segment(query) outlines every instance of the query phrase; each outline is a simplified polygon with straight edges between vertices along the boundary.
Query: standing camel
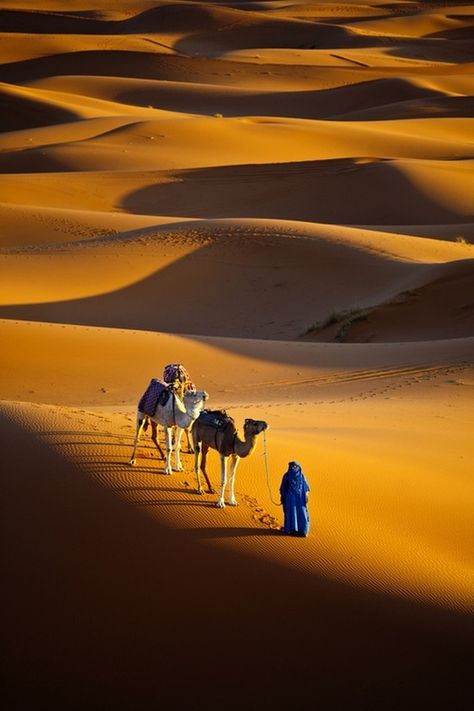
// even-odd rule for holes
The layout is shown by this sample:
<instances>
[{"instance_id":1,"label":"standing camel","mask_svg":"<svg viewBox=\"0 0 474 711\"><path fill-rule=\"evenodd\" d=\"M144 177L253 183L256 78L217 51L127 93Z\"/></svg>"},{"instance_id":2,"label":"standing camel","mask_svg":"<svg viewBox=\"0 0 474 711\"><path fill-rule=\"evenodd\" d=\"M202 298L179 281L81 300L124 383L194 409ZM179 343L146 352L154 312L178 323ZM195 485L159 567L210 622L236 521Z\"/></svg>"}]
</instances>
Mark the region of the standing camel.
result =
<instances>
[{"instance_id":1,"label":"standing camel","mask_svg":"<svg viewBox=\"0 0 474 711\"><path fill-rule=\"evenodd\" d=\"M180 443L183 430L190 426L202 410L205 402L208 398L208 394L204 391L186 390L182 400L171 388L169 397L164 405L158 402L154 415L148 415L138 409L137 414L136 433L132 455L129 462L132 466L136 463L135 454L141 434L147 422L151 419L152 431L152 440L163 457L163 453L157 439L157 426L162 425L165 431L166 451L165 474L172 474L171 458L172 446L172 428L177 427L175 445L176 471L184 470L180 459Z\"/></svg>"},{"instance_id":2,"label":"standing camel","mask_svg":"<svg viewBox=\"0 0 474 711\"><path fill-rule=\"evenodd\" d=\"M213 448L219 453L221 466L221 478L220 491L216 505L219 509L225 507L224 497L227 480L227 462L230 458L229 481L229 504L234 506L238 504L235 498L234 488L236 471L240 458L249 456L255 449L257 436L268 428L267 422L246 418L244 424L244 439L240 440L233 420L220 411L205 411L194 421L191 429L195 455L194 464L197 486L197 493L203 494L200 479L201 470L207 483L209 493L214 493L206 471L206 459L209 448ZM209 415L214 416L219 423L217 427L209 422Z\"/></svg>"},{"instance_id":3,"label":"standing camel","mask_svg":"<svg viewBox=\"0 0 474 711\"><path fill-rule=\"evenodd\" d=\"M187 370L183 364L179 363L170 363L163 368L163 381L168 384L173 386L173 388L180 398L182 400L186 391L196 389L194 384ZM193 449L190 432L191 425L185 429L188 448L188 452L193 453ZM174 430L173 435L174 439L176 439L176 433Z\"/></svg>"}]
</instances>

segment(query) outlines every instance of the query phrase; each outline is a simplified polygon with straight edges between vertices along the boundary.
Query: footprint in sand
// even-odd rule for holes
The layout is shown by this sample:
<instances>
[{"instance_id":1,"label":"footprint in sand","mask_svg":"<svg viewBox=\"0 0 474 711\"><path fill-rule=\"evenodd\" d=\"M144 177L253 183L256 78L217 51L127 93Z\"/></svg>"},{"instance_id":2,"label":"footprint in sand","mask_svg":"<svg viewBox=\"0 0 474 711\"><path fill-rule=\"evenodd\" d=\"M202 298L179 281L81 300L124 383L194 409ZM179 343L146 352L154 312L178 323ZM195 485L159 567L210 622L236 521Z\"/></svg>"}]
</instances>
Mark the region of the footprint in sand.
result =
<instances>
[{"instance_id":1,"label":"footprint in sand","mask_svg":"<svg viewBox=\"0 0 474 711\"><path fill-rule=\"evenodd\" d=\"M279 529L280 525L275 517L265 511L262 507L258 505L258 501L254 498L247 495L240 495L241 500L245 502L247 506L253 510L252 519L257 522L269 528L275 529Z\"/></svg>"}]
</instances>

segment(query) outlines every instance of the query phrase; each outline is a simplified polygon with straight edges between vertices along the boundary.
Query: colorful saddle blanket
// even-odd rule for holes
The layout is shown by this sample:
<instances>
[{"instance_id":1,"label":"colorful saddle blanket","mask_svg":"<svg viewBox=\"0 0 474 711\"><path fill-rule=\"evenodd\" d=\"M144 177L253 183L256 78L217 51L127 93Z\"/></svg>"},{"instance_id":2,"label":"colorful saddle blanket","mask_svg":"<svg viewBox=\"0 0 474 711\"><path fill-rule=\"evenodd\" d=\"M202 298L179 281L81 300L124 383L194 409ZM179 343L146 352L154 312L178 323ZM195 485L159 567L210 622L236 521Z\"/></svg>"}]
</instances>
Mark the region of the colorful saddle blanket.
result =
<instances>
[{"instance_id":1,"label":"colorful saddle blanket","mask_svg":"<svg viewBox=\"0 0 474 711\"><path fill-rule=\"evenodd\" d=\"M225 410L202 410L198 418L200 423L214 428L218 431L221 431L225 429L229 423L235 424L233 418L228 415Z\"/></svg>"},{"instance_id":2,"label":"colorful saddle blanket","mask_svg":"<svg viewBox=\"0 0 474 711\"><path fill-rule=\"evenodd\" d=\"M186 390L192 389L191 390L195 389L194 385L187 370L182 364L178 363L171 363L164 367L163 375L163 379L165 383L171 384L177 380L182 383L187 383Z\"/></svg>"},{"instance_id":3,"label":"colorful saddle blanket","mask_svg":"<svg viewBox=\"0 0 474 711\"><path fill-rule=\"evenodd\" d=\"M169 398L171 392L167 384L160 380L153 378L141 398L138 405L138 410L143 413L149 416L154 416L158 404L165 405Z\"/></svg>"}]
</instances>

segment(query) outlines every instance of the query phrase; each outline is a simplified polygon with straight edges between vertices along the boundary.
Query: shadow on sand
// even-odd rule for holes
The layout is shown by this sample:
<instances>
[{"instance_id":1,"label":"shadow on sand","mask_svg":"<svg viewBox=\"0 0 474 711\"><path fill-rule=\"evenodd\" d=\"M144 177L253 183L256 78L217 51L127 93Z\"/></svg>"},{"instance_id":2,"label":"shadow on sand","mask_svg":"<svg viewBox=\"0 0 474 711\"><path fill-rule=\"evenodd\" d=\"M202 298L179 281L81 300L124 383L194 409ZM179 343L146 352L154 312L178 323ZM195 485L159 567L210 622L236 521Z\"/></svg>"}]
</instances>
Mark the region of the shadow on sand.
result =
<instances>
[{"instance_id":1,"label":"shadow on sand","mask_svg":"<svg viewBox=\"0 0 474 711\"><path fill-rule=\"evenodd\" d=\"M452 709L465 708L465 695L471 676L470 654L472 637L467 616L381 593L371 592L290 569L275 562L205 544L203 538L255 535L244 529L225 532L220 529L176 531L161 525L98 484L72 460L65 459L1 414L2 471L1 475L3 607L7 611L2 628L5 650L3 697L8 709L18 711L45 703L52 709L143 709L157 706L175 710L195 704L196 690L209 681L213 693L206 696L205 709L250 708L276 708L305 706L317 699L323 709L380 708L389 710L435 706ZM217 673L224 661L232 676ZM260 536L273 536L273 532L257 531Z\"/></svg>"}]
</instances>

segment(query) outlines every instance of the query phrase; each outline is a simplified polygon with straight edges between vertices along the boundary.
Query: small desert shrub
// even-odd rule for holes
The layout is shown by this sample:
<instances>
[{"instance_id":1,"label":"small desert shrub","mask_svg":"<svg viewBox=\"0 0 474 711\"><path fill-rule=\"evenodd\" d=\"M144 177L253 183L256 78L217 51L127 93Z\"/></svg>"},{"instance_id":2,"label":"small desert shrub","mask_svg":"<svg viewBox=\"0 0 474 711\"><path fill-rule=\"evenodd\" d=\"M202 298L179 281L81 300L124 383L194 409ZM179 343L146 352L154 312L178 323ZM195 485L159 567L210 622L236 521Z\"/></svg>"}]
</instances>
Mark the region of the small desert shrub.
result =
<instances>
[{"instance_id":1,"label":"small desert shrub","mask_svg":"<svg viewBox=\"0 0 474 711\"><path fill-rule=\"evenodd\" d=\"M336 334L335 340L339 342L343 342L346 338L350 328L355 323L359 321L367 320L369 313L369 311L365 309L355 309L351 311L346 313L340 322L340 325Z\"/></svg>"},{"instance_id":2,"label":"small desert shrub","mask_svg":"<svg viewBox=\"0 0 474 711\"><path fill-rule=\"evenodd\" d=\"M348 311L334 311L326 318L314 324L307 329L303 335L307 335L313 332L322 330L334 324L339 324L335 337L336 341L340 342L344 341L351 326L355 322L368 319L369 311L365 309L353 309Z\"/></svg>"}]
</instances>

